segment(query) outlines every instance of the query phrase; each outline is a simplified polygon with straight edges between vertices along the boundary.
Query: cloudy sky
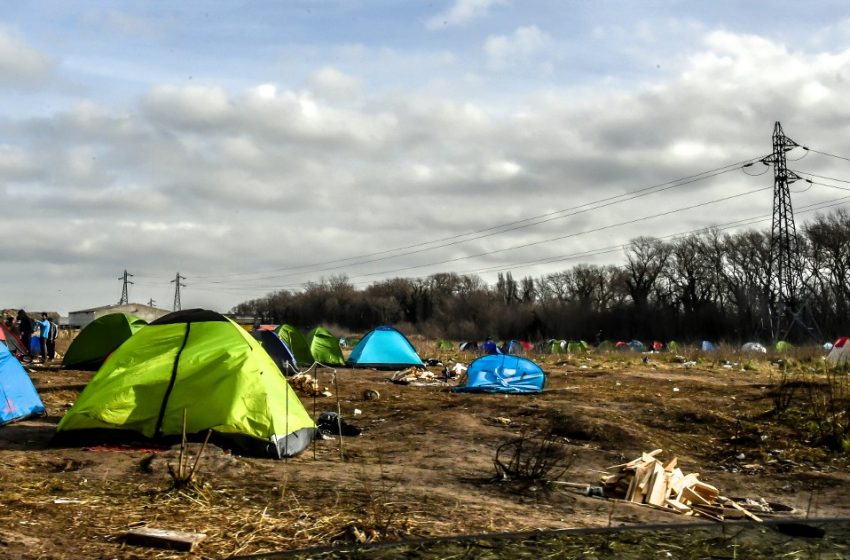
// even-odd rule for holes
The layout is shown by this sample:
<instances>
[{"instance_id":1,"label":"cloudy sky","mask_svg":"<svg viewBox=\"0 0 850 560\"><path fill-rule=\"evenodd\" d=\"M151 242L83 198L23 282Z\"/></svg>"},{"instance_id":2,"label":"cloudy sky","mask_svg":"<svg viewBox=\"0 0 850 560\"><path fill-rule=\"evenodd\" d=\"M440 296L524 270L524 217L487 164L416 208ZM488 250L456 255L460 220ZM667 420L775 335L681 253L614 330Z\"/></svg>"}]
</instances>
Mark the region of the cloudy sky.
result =
<instances>
[{"instance_id":1,"label":"cloudy sky","mask_svg":"<svg viewBox=\"0 0 850 560\"><path fill-rule=\"evenodd\" d=\"M624 244L637 235L669 236L709 226L765 227L770 213L772 176L764 165L734 166L769 154L774 120L798 143L829 154L850 155L850 12L842 0L812 2L512 0L326 0L273 2L97 2L56 0L6 4L0 26L0 262L3 272L0 306L66 311L118 302L124 268L135 274L130 300L171 307L174 274L186 275L183 305L227 310L241 301L336 274L347 274L358 287L389 276L422 276L441 271L476 272L490 282L499 271L536 276L582 262L620 262ZM850 178L850 162L798 148L788 154L790 168L833 178L819 182L840 186ZM850 193L823 185L793 185L798 224ZM697 174L699 181L667 183Z\"/></svg>"}]
</instances>

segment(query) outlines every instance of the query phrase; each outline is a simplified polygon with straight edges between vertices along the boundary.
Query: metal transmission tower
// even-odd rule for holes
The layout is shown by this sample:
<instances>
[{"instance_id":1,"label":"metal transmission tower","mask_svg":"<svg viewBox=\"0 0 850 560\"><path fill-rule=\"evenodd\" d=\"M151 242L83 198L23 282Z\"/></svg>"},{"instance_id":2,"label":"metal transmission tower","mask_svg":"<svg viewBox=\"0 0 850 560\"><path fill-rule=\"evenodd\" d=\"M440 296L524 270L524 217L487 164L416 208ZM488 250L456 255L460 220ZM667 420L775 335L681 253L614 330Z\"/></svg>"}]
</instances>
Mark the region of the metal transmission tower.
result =
<instances>
[{"instance_id":1,"label":"metal transmission tower","mask_svg":"<svg viewBox=\"0 0 850 560\"><path fill-rule=\"evenodd\" d=\"M187 286L180 281L187 279L185 277L181 276L179 272L176 275L175 279L170 281L170 282L175 284L175 290L173 307L173 311L177 311L181 310L181 301L180 288Z\"/></svg>"},{"instance_id":2,"label":"metal transmission tower","mask_svg":"<svg viewBox=\"0 0 850 560\"><path fill-rule=\"evenodd\" d=\"M771 334L774 341L791 338L801 330L813 338L818 338L816 334L817 327L810 315L806 302L805 285L803 281L803 270L790 193L789 185L800 179L797 174L787 169L786 153L799 145L784 134L780 122L776 122L772 138L773 144L773 153L762 161L766 164L772 164L774 168L774 192L772 225L770 243L769 277L771 298L770 305Z\"/></svg>"},{"instance_id":3,"label":"metal transmission tower","mask_svg":"<svg viewBox=\"0 0 850 560\"><path fill-rule=\"evenodd\" d=\"M155 306L156 302L153 298L150 298L148 302L148 306L153 307Z\"/></svg>"},{"instance_id":4,"label":"metal transmission tower","mask_svg":"<svg viewBox=\"0 0 850 560\"><path fill-rule=\"evenodd\" d=\"M123 281L122 288L122 293L118 305L125 305L129 303L128 294L128 284L135 284L128 279L134 276L125 269L122 276L117 278Z\"/></svg>"}]
</instances>

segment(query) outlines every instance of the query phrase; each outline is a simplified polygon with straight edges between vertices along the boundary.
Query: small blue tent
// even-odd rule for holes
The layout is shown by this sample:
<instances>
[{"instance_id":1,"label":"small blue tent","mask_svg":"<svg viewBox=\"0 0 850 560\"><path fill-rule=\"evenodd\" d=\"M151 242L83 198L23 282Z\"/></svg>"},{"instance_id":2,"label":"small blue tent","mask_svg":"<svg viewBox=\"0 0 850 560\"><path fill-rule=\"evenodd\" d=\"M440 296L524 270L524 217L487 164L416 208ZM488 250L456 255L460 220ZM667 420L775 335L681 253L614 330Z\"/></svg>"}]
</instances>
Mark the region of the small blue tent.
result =
<instances>
[{"instance_id":1,"label":"small blue tent","mask_svg":"<svg viewBox=\"0 0 850 560\"><path fill-rule=\"evenodd\" d=\"M715 350L715 346L712 342L707 340L703 340L701 343L701 350L704 351L713 351Z\"/></svg>"},{"instance_id":2,"label":"small blue tent","mask_svg":"<svg viewBox=\"0 0 850 560\"><path fill-rule=\"evenodd\" d=\"M397 368L413 366L424 367L423 362L412 345L402 333L390 326L381 326L374 329L364 336L352 351L347 361L348 365L352 367L373 368L379 369L384 368Z\"/></svg>"},{"instance_id":3,"label":"small blue tent","mask_svg":"<svg viewBox=\"0 0 850 560\"><path fill-rule=\"evenodd\" d=\"M511 340L505 343L502 349L502 353L515 355L524 353L525 349L519 341L515 340Z\"/></svg>"},{"instance_id":4,"label":"small blue tent","mask_svg":"<svg viewBox=\"0 0 850 560\"><path fill-rule=\"evenodd\" d=\"M501 352L495 342L489 339L482 344L481 349L484 354L500 354Z\"/></svg>"},{"instance_id":5,"label":"small blue tent","mask_svg":"<svg viewBox=\"0 0 850 560\"><path fill-rule=\"evenodd\" d=\"M286 343L277 332L270 330L253 330L250 334L261 343L264 349L274 361L284 376L289 376L299 372L299 367L292 351Z\"/></svg>"},{"instance_id":6,"label":"small blue tent","mask_svg":"<svg viewBox=\"0 0 850 560\"><path fill-rule=\"evenodd\" d=\"M646 348L645 344L640 341L635 339L629 342L628 345L633 351L640 352L645 352Z\"/></svg>"},{"instance_id":7,"label":"small blue tent","mask_svg":"<svg viewBox=\"0 0 850 560\"><path fill-rule=\"evenodd\" d=\"M521 393L536 393L542 391L545 381L545 374L539 366L530 360L515 356L501 354L482 356L471 363L467 371L467 382L465 386L453 388L453 392Z\"/></svg>"},{"instance_id":8,"label":"small blue tent","mask_svg":"<svg viewBox=\"0 0 850 560\"><path fill-rule=\"evenodd\" d=\"M9 351L5 345L0 344L0 425L30 416L44 413L45 408L32 382L21 364Z\"/></svg>"}]
</instances>

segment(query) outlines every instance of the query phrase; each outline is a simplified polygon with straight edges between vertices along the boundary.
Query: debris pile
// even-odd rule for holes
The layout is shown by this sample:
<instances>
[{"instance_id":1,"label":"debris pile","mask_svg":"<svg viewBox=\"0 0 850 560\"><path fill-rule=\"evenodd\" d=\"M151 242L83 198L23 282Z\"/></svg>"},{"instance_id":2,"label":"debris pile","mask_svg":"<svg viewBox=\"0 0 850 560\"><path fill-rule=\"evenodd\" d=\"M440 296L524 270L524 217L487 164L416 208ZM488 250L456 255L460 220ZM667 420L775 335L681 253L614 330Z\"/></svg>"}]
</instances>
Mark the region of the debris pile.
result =
<instances>
[{"instance_id":1,"label":"debris pile","mask_svg":"<svg viewBox=\"0 0 850 560\"><path fill-rule=\"evenodd\" d=\"M443 381L437 378L433 372L428 371L415 368L410 368L393 373L389 380L394 383L398 384L416 386L426 386L443 385Z\"/></svg>"},{"instance_id":2,"label":"debris pile","mask_svg":"<svg viewBox=\"0 0 850 560\"><path fill-rule=\"evenodd\" d=\"M699 480L699 473L684 474L677 466L677 461L675 457L665 464L656 458L663 450L657 449L649 453L643 453L641 457L627 463L611 467L607 470L617 469L616 473L601 477L605 497L621 498L633 503L666 509L685 515L697 515L720 521L727 519L748 517L756 521L761 521L758 517L734 500L721 496L717 488Z\"/></svg>"},{"instance_id":3,"label":"debris pile","mask_svg":"<svg viewBox=\"0 0 850 560\"><path fill-rule=\"evenodd\" d=\"M287 378L288 384L294 389L308 396L319 396L330 397L332 394L327 387L320 389L318 384L318 380L309 374L305 373L301 373Z\"/></svg>"}]
</instances>

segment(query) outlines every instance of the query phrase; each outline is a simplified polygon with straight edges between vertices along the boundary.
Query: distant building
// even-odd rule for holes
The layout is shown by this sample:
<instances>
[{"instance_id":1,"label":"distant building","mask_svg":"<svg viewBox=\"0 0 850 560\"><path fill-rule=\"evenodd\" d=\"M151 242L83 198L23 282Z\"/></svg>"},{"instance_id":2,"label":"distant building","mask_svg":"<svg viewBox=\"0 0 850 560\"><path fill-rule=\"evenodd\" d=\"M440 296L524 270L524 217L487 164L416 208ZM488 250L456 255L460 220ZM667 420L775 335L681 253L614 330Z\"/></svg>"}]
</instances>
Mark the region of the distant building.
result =
<instances>
[{"instance_id":1,"label":"distant building","mask_svg":"<svg viewBox=\"0 0 850 560\"><path fill-rule=\"evenodd\" d=\"M172 311L137 303L131 303L120 305L116 304L75 311L70 311L68 319L68 326L71 328L83 328L96 319L104 315L112 313L129 313L135 315L148 322L150 322L171 312Z\"/></svg>"}]
</instances>

